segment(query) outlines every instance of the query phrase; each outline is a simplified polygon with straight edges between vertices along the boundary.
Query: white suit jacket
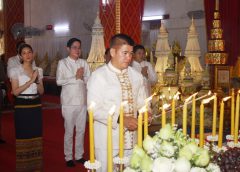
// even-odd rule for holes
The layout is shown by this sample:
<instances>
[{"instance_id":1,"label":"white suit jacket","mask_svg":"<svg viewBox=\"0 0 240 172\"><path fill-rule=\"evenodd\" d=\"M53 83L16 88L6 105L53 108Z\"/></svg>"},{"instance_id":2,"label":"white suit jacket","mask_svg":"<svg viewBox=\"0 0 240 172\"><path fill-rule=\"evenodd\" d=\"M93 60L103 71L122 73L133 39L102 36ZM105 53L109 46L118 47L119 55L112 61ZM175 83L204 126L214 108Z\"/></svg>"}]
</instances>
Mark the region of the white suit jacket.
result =
<instances>
[{"instance_id":1,"label":"white suit jacket","mask_svg":"<svg viewBox=\"0 0 240 172\"><path fill-rule=\"evenodd\" d=\"M113 105L116 105L116 110L113 116L113 128L112 132L113 138L113 149L119 149L119 126L117 122L119 115L119 111L122 98L121 86L116 74L116 72L122 72L112 66L111 61L109 63L97 69L92 75L88 81L87 87L88 91L87 96L88 107L92 101L96 103L96 105L94 108L94 132L95 148L107 149L107 123L108 113L110 109ZM143 84L143 79L142 75L130 67L126 69L128 73L129 79L132 85L133 98L134 104L134 112L136 116L138 110L144 105L144 101L146 98L146 93Z\"/></svg>"},{"instance_id":2,"label":"white suit jacket","mask_svg":"<svg viewBox=\"0 0 240 172\"><path fill-rule=\"evenodd\" d=\"M68 57L59 61L57 69L56 78L57 85L62 86L61 95L61 104L64 105L86 105L86 85L87 81L90 76L90 71L88 63L84 60L82 59L74 60L69 57ZM84 76L83 80L79 79L76 79L76 72L79 67L84 67Z\"/></svg>"}]
</instances>

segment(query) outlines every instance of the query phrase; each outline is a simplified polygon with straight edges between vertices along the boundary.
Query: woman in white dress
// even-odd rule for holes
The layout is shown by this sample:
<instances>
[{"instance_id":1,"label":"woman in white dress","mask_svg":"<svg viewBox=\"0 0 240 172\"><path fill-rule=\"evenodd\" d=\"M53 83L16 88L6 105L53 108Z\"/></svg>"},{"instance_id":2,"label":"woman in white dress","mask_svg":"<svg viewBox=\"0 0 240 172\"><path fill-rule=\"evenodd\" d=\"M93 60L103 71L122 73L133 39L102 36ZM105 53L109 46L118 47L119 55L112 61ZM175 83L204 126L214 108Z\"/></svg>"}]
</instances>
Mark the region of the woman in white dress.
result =
<instances>
[{"instance_id":1,"label":"woman in white dress","mask_svg":"<svg viewBox=\"0 0 240 172\"><path fill-rule=\"evenodd\" d=\"M12 86L12 92L16 98L14 107L15 109L14 115L16 138L16 171L42 171L42 111L42 107L39 94L43 94L44 91L42 79L43 77L43 72L41 68L35 67L32 66L33 58L33 51L31 46L27 44L22 44L19 49L19 53L22 58L21 64L15 68L11 69L10 74L10 78Z\"/></svg>"}]
</instances>

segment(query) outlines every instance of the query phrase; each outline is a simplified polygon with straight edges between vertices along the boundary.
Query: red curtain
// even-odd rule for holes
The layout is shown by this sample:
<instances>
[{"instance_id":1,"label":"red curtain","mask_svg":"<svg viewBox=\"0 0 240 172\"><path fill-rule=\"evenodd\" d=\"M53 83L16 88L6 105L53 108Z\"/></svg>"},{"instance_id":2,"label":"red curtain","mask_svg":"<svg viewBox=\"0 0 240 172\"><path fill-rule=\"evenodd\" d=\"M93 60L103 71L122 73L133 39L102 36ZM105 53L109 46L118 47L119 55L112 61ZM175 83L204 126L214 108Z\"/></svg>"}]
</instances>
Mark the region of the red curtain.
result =
<instances>
[{"instance_id":1,"label":"red curtain","mask_svg":"<svg viewBox=\"0 0 240 172\"><path fill-rule=\"evenodd\" d=\"M133 38L136 43L141 43L141 29L143 10L144 4L144 0L121 0L121 33L123 33L127 34ZM115 0L109 0L109 3L104 6L103 7L102 0L99 0L100 6L99 4L100 10L99 8L101 21L104 28L104 34L105 46L109 48L109 41L112 36L116 33L115 28Z\"/></svg>"},{"instance_id":2,"label":"red curtain","mask_svg":"<svg viewBox=\"0 0 240 172\"><path fill-rule=\"evenodd\" d=\"M223 33L223 37L225 41L225 49L228 54L229 54L228 65L233 65L237 62L237 58L240 54L240 1L238 0L219 0L219 6L220 16L222 23ZM208 40L210 37L210 31L212 27L213 15L213 13L215 9L215 0L204 0L206 19L207 30Z\"/></svg>"}]
</instances>

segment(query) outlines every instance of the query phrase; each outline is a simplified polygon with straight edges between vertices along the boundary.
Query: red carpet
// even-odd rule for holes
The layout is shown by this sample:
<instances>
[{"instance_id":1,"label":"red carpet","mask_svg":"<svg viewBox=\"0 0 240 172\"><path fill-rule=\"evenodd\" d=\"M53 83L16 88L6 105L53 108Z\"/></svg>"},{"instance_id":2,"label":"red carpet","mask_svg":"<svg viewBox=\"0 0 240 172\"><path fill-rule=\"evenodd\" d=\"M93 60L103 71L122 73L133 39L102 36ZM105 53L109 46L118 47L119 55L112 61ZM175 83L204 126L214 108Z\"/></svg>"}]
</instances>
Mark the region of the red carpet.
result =
<instances>
[{"instance_id":1,"label":"red carpet","mask_svg":"<svg viewBox=\"0 0 240 172\"><path fill-rule=\"evenodd\" d=\"M63 149L63 138L64 134L63 119L61 114L61 110L59 108L49 109L48 108L43 110L43 137L44 143L43 162L43 166L44 172L84 172L88 171L80 164L78 164L73 168L67 168L65 164ZM9 112L2 115L2 134L3 138L6 142L6 144L0 144L0 172L15 172L15 135L14 128L13 113ZM85 153L84 157L88 160L88 150L89 152L88 143L88 125L86 126L85 143ZM42 100L46 101L46 97ZM55 100L59 100L58 96ZM53 100L55 103L57 101Z\"/></svg>"}]
</instances>

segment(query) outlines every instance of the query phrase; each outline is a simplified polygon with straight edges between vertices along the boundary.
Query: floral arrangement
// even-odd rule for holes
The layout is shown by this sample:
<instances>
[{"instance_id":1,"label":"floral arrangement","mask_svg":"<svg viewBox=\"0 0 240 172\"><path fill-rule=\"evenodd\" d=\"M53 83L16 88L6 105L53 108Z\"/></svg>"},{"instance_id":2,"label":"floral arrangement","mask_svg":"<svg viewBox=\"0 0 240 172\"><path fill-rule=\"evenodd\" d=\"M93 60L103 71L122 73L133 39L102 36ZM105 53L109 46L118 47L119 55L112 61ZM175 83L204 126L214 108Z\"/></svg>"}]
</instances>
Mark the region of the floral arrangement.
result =
<instances>
[{"instance_id":1,"label":"floral arrangement","mask_svg":"<svg viewBox=\"0 0 240 172\"><path fill-rule=\"evenodd\" d=\"M208 150L203 148L198 147L195 140L190 139L183 134L181 129L177 130L174 129L168 124L163 128L159 130L154 137L147 136L143 142L143 148L136 146L134 147L132 157L131 155L129 167L127 167L123 172L220 172L220 169L218 165L210 162L210 156Z\"/></svg>"},{"instance_id":2,"label":"floral arrangement","mask_svg":"<svg viewBox=\"0 0 240 172\"><path fill-rule=\"evenodd\" d=\"M221 168L221 171L224 172L228 172L233 171L231 172L236 172L240 170L240 148L234 147L236 148L230 148L226 151L215 155L213 159Z\"/></svg>"}]
</instances>

